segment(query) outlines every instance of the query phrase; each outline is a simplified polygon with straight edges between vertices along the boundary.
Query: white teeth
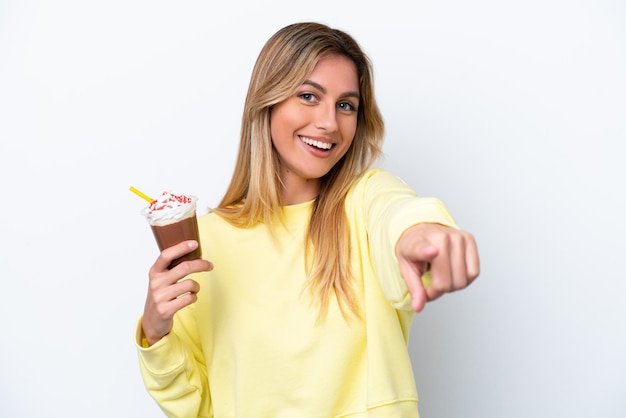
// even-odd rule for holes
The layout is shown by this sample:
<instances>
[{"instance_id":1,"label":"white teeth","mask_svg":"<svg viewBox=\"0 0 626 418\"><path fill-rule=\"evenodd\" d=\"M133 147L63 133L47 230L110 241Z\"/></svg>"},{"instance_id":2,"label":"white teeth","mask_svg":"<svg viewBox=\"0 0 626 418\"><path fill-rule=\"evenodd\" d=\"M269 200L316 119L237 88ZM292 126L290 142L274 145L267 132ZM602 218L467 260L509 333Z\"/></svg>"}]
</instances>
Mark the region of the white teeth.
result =
<instances>
[{"instance_id":1,"label":"white teeth","mask_svg":"<svg viewBox=\"0 0 626 418\"><path fill-rule=\"evenodd\" d=\"M314 140L311 139L306 137L300 137L300 138L305 144L316 147L321 149L328 150L332 147L332 144Z\"/></svg>"}]
</instances>

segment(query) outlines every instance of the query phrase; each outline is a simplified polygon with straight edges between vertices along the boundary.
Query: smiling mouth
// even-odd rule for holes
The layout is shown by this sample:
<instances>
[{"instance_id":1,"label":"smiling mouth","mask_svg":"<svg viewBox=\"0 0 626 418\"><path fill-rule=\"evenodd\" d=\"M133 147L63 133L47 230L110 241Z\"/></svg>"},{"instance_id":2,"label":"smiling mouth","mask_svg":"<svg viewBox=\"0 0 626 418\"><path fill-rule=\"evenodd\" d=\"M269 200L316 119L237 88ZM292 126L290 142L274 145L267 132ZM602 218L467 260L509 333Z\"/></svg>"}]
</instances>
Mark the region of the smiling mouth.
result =
<instances>
[{"instance_id":1,"label":"smiling mouth","mask_svg":"<svg viewBox=\"0 0 626 418\"><path fill-rule=\"evenodd\" d=\"M315 140L311 139L307 137L299 136L300 140L304 143L310 146L317 148L321 150L330 150L333 146L333 144Z\"/></svg>"}]
</instances>

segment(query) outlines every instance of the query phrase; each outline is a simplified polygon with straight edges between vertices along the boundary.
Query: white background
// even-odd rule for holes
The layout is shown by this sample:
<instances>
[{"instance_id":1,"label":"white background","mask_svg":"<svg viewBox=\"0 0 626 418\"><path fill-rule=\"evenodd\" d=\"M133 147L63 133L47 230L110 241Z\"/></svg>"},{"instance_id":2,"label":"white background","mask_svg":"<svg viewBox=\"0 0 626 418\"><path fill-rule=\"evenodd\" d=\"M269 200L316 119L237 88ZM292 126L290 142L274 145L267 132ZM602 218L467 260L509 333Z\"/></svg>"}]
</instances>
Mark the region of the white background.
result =
<instances>
[{"instance_id":1,"label":"white background","mask_svg":"<svg viewBox=\"0 0 626 418\"><path fill-rule=\"evenodd\" d=\"M410 343L423 418L578 417L626 417L625 245L624 144L626 137L626 4L621 0L535 0L517 1L475 0L367 1L266 2L58 1L1 0L0 5L0 238L0 417L156 417L162 415L141 384L133 340L135 322L143 308L148 269L158 252L148 227L138 213L145 203L128 191L130 184L151 195L167 188L198 195L203 206L215 205L224 191L234 164L243 102L252 65L264 41L280 27L299 20L319 20L353 34L374 62L377 93L388 129L384 166L404 178L419 194L444 199L459 224L475 234L481 249L482 275L469 289L432 302L415 320Z\"/></svg>"}]
</instances>

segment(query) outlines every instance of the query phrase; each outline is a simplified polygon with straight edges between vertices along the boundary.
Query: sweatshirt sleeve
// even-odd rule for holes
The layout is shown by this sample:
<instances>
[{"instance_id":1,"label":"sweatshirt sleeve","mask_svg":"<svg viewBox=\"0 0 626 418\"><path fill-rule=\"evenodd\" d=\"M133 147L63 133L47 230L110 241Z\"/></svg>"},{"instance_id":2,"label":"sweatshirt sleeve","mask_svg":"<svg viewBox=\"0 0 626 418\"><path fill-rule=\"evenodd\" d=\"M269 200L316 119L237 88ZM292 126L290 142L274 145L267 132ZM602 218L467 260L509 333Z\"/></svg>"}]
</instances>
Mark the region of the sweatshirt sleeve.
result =
<instances>
[{"instance_id":1,"label":"sweatshirt sleeve","mask_svg":"<svg viewBox=\"0 0 626 418\"><path fill-rule=\"evenodd\" d=\"M203 358L198 336L195 318L195 304L184 308L175 315L174 322L174 327L170 333L151 346L147 345L141 329L141 317L136 324L135 342L138 354L140 371L146 388L150 395L168 417L211 417L209 392L207 385L206 367Z\"/></svg>"},{"instance_id":2,"label":"sweatshirt sleeve","mask_svg":"<svg viewBox=\"0 0 626 418\"><path fill-rule=\"evenodd\" d=\"M420 223L436 223L451 227L457 227L455 222L445 206L439 199L427 197L419 197L404 181L387 171L379 169L369 171L359 182L354 192L362 195L364 216L369 244L371 260L385 296L396 309L411 310L411 298L403 278L400 273L395 252L396 245L401 235L407 228ZM427 286L429 277L424 276L423 280Z\"/></svg>"}]
</instances>

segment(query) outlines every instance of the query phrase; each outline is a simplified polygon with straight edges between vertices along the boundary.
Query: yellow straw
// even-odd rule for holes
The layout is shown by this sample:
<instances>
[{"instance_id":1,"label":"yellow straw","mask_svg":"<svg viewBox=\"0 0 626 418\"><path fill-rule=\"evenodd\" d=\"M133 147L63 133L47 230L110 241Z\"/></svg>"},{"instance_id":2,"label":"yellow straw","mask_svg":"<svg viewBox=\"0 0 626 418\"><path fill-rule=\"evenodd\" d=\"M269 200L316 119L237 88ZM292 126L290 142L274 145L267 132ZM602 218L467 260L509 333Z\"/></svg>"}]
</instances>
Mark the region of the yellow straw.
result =
<instances>
[{"instance_id":1,"label":"yellow straw","mask_svg":"<svg viewBox=\"0 0 626 418\"><path fill-rule=\"evenodd\" d=\"M130 186L130 191L134 193L145 200L149 202L151 202L154 200L148 196L135 188L132 186Z\"/></svg>"}]
</instances>

